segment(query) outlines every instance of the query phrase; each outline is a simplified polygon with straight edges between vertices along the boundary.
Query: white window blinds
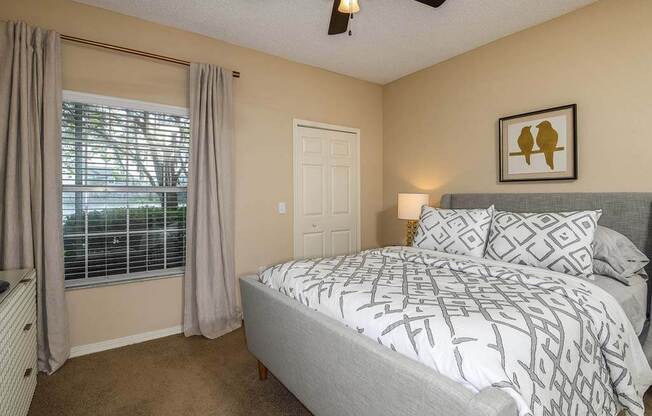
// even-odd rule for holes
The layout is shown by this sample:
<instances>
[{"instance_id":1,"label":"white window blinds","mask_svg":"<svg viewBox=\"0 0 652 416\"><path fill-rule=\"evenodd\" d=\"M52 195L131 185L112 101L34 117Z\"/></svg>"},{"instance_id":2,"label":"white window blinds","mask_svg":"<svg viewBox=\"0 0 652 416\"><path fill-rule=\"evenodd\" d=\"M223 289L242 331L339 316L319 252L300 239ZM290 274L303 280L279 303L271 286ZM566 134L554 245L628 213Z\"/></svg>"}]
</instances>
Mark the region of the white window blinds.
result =
<instances>
[{"instance_id":1,"label":"white window blinds","mask_svg":"<svg viewBox=\"0 0 652 416\"><path fill-rule=\"evenodd\" d=\"M62 153L64 254L65 278L68 286L92 284L108 280L128 279L180 272L185 264L185 228L187 172L189 145L189 120L183 111L157 111L157 105L135 105L125 100L79 98L73 95L64 98L62 117Z\"/></svg>"}]
</instances>

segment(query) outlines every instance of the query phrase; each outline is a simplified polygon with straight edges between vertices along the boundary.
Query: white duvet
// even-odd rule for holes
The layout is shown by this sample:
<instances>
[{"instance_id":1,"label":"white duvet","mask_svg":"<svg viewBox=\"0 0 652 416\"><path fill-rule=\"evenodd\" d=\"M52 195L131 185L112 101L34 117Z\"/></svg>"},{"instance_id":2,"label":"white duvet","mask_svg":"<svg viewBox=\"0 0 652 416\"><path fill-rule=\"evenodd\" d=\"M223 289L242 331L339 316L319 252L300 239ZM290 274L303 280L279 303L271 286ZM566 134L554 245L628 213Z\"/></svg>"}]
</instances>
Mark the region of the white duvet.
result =
<instances>
[{"instance_id":1,"label":"white duvet","mask_svg":"<svg viewBox=\"0 0 652 416\"><path fill-rule=\"evenodd\" d=\"M505 391L516 400L520 415L615 415L622 407L639 416L644 414L642 396L652 381L652 373L633 328L621 307L613 297L598 287L583 279L551 271L476 258L405 247L388 247L340 257L294 261L268 268L260 274L261 282L324 314L336 319L385 346L423 363L474 391L493 386Z\"/></svg>"}]
</instances>

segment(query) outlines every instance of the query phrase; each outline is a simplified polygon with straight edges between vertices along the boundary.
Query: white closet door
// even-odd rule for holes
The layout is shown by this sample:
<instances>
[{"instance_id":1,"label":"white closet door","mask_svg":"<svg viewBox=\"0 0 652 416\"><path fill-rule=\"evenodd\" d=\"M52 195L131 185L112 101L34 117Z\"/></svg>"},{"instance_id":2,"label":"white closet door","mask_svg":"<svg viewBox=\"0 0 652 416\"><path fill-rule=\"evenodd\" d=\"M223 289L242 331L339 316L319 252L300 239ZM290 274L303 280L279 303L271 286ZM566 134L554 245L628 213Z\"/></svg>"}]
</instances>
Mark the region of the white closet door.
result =
<instances>
[{"instance_id":1,"label":"white closet door","mask_svg":"<svg viewBox=\"0 0 652 416\"><path fill-rule=\"evenodd\" d=\"M294 258L325 257L351 253L358 251L359 216L358 161L358 133L297 125L295 129L294 148L295 195L294 226Z\"/></svg>"}]
</instances>

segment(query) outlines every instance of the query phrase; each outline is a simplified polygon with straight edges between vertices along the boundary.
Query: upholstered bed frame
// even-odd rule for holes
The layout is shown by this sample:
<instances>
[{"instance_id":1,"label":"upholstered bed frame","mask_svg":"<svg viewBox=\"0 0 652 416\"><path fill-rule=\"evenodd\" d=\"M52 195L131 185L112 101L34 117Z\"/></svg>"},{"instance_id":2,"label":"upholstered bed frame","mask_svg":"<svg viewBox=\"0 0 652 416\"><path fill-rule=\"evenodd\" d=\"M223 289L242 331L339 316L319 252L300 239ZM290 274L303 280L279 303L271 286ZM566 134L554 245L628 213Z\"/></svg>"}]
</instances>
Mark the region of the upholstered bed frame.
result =
<instances>
[{"instance_id":1,"label":"upholstered bed frame","mask_svg":"<svg viewBox=\"0 0 652 416\"><path fill-rule=\"evenodd\" d=\"M494 388L487 388L476 394L422 364L384 347L335 320L307 308L298 302L259 283L255 275L240 279L248 350L263 364L261 375L265 374L267 368L316 416L370 415L435 416L463 415L468 416L516 416L516 403L504 392ZM524 212L564 211L587 209L603 209L603 214L599 222L626 235L652 259L652 193L554 193L550 194L448 194L443 196L440 206L444 208L467 208L486 207L493 204L497 209ZM644 340L649 324L649 306L648 316L642 335Z\"/></svg>"}]
</instances>

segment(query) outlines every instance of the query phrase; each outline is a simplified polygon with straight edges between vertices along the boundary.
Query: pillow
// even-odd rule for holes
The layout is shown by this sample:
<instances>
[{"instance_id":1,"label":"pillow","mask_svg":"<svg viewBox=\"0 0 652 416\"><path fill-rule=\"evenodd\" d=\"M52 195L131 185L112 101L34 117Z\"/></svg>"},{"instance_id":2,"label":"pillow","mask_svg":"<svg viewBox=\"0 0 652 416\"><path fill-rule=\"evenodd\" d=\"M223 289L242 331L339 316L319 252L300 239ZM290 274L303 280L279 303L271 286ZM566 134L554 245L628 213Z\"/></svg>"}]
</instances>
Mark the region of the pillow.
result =
<instances>
[{"instance_id":1,"label":"pillow","mask_svg":"<svg viewBox=\"0 0 652 416\"><path fill-rule=\"evenodd\" d=\"M611 277L629 285L631 277L637 275L650 261L627 237L616 231L606 227L598 225L593 244L594 259L593 263L594 273Z\"/></svg>"},{"instance_id":2,"label":"pillow","mask_svg":"<svg viewBox=\"0 0 652 416\"><path fill-rule=\"evenodd\" d=\"M590 279L593 273L593 254L592 245L601 211L583 211L552 213L519 213L496 211L492 223L485 258L543 268Z\"/></svg>"},{"instance_id":3,"label":"pillow","mask_svg":"<svg viewBox=\"0 0 652 416\"><path fill-rule=\"evenodd\" d=\"M483 257L493 212L493 206L486 209L441 209L423 206L421 212L417 230L413 243L413 247L428 249L453 254L458 254L479 257Z\"/></svg>"}]
</instances>

